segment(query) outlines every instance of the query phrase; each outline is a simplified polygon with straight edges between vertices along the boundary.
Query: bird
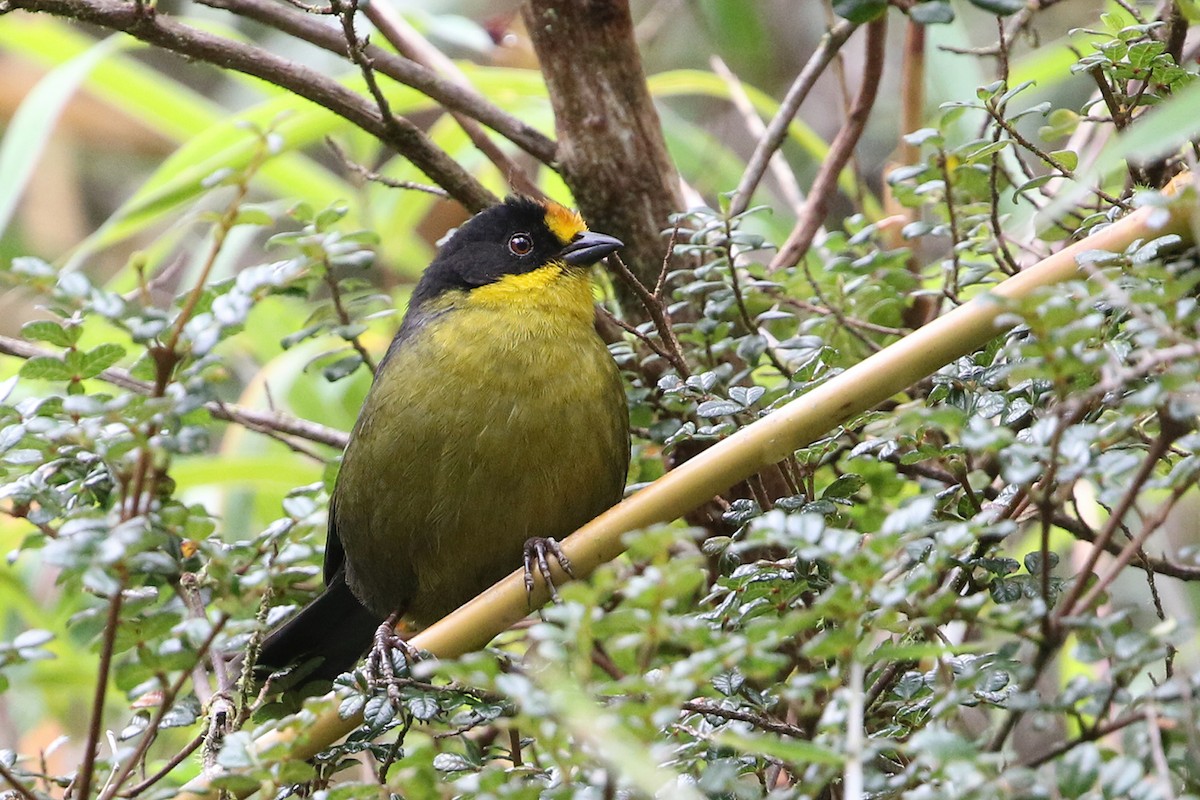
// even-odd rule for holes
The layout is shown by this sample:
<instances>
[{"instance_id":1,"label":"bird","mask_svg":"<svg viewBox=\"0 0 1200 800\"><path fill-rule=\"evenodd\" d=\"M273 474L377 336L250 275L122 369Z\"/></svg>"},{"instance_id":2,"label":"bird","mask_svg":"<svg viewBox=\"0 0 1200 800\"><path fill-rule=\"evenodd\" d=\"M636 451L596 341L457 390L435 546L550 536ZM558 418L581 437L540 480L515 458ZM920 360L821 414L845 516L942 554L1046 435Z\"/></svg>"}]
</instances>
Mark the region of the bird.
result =
<instances>
[{"instance_id":1,"label":"bird","mask_svg":"<svg viewBox=\"0 0 1200 800\"><path fill-rule=\"evenodd\" d=\"M554 201L512 196L467 220L443 244L413 290L402 324L379 365L345 449L329 506L322 593L264 638L257 660L258 671L277 670L297 662L316 664L306 678L330 680L353 667L399 615L421 627L433 623L525 562L529 583L531 551L544 563L547 551L562 554L555 543L621 499L630 457L628 406L619 370L595 328L590 267L622 247L620 239L588 230L580 214Z\"/></svg>"}]
</instances>

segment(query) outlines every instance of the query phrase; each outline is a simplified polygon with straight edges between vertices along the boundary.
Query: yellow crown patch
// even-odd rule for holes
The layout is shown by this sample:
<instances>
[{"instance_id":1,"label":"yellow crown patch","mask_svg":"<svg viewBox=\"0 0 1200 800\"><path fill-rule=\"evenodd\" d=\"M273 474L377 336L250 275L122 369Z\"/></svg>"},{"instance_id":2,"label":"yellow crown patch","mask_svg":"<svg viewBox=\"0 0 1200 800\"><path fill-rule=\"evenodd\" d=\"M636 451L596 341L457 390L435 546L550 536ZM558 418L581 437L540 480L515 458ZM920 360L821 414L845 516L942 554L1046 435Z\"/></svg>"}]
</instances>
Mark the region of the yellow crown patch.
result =
<instances>
[{"instance_id":1,"label":"yellow crown patch","mask_svg":"<svg viewBox=\"0 0 1200 800\"><path fill-rule=\"evenodd\" d=\"M570 209L552 201L547 201L545 205L546 210L545 219L547 226L562 244L567 244L578 234L587 230L586 226L581 216L577 211Z\"/></svg>"}]
</instances>

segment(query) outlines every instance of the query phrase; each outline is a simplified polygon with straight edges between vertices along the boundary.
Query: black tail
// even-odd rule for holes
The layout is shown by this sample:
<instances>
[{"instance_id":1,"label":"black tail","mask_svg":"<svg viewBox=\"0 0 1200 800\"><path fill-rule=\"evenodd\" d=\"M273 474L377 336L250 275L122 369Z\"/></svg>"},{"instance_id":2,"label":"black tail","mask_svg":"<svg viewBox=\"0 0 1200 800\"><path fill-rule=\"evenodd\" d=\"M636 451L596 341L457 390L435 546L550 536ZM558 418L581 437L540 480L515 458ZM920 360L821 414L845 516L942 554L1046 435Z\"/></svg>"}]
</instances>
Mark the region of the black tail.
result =
<instances>
[{"instance_id":1,"label":"black tail","mask_svg":"<svg viewBox=\"0 0 1200 800\"><path fill-rule=\"evenodd\" d=\"M297 614L269 633L263 643L256 670L262 674L317 658L323 659L312 671L306 674L305 680L332 680L338 675L349 670L364 654L372 643L374 634L383 621L363 606L353 595L339 574L324 591Z\"/></svg>"}]
</instances>

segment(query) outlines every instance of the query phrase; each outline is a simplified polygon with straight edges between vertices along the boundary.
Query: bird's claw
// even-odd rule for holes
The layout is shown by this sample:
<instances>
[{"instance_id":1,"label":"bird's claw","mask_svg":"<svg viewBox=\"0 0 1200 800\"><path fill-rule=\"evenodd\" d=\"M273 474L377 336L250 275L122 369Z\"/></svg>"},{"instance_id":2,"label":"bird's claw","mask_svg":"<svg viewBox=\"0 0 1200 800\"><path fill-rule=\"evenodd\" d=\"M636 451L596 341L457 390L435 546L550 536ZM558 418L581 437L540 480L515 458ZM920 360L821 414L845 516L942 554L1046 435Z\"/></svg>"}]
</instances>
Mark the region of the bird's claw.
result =
<instances>
[{"instance_id":1,"label":"bird's claw","mask_svg":"<svg viewBox=\"0 0 1200 800\"><path fill-rule=\"evenodd\" d=\"M389 699L396 708L400 707L399 681L396 672L397 668L393 660L393 653L399 653L407 667L400 668L406 671L419 657L418 651L404 639L395 633L395 627L400 614L393 614L377 629L373 638L373 643L366 662L368 683L373 692L380 685L385 685Z\"/></svg>"},{"instance_id":2,"label":"bird's claw","mask_svg":"<svg viewBox=\"0 0 1200 800\"><path fill-rule=\"evenodd\" d=\"M571 563L558 542L553 538L534 537L526 541L523 552L525 585L528 603L532 608L532 594L535 583L534 572L535 566L547 585L553 602L560 603L561 599L556 588L549 565L549 556L553 556L563 570L571 579L575 578Z\"/></svg>"}]
</instances>

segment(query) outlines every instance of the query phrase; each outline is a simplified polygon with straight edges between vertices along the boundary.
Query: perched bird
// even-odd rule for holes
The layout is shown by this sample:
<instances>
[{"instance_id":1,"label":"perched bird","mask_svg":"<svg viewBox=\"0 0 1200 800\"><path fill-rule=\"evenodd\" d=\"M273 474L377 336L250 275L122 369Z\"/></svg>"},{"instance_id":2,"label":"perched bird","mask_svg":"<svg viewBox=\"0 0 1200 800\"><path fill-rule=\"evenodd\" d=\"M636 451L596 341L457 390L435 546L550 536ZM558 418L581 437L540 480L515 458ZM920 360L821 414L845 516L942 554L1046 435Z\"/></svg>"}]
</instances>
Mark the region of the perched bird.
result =
<instances>
[{"instance_id":1,"label":"perched bird","mask_svg":"<svg viewBox=\"0 0 1200 800\"><path fill-rule=\"evenodd\" d=\"M621 247L619 239L588 231L579 214L555 203L512 197L467 221L447 240L416 286L401 327L380 366L349 439L330 504L322 594L265 639L258 664L270 670L318 656L324 660L312 676L330 678L350 668L368 649L380 624L397 612L424 626L443 616L521 564L527 541L565 536L616 502L621 496L629 460L628 413L619 372L593 325L593 302L588 267Z\"/></svg>"}]
</instances>

